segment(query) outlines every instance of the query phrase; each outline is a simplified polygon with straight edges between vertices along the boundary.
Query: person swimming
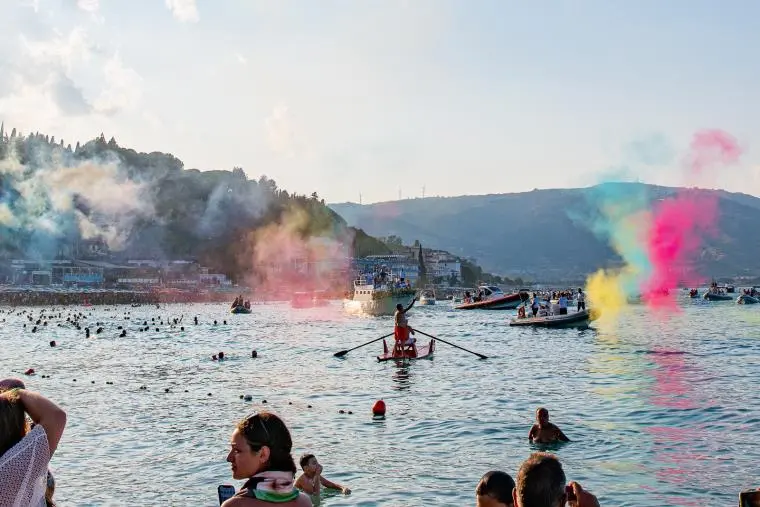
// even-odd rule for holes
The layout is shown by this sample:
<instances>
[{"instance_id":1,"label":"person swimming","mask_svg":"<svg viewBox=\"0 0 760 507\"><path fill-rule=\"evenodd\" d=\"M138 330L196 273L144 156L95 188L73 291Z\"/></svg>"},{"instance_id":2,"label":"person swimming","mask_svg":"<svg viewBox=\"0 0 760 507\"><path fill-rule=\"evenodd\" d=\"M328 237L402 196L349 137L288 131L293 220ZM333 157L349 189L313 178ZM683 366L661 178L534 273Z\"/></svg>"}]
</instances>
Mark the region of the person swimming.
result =
<instances>
[{"instance_id":1,"label":"person swimming","mask_svg":"<svg viewBox=\"0 0 760 507\"><path fill-rule=\"evenodd\" d=\"M549 413L547 409L540 406L536 411L536 422L530 430L528 438L530 442L536 443L569 442L569 440L559 428L549 421Z\"/></svg>"},{"instance_id":2,"label":"person swimming","mask_svg":"<svg viewBox=\"0 0 760 507\"><path fill-rule=\"evenodd\" d=\"M322 476L322 468L317 459L313 454L305 454L300 458L300 463L303 473L298 478L295 483L296 488L310 495L319 495L322 487L341 491L345 496L351 493L350 489L341 485L331 481Z\"/></svg>"}]
</instances>

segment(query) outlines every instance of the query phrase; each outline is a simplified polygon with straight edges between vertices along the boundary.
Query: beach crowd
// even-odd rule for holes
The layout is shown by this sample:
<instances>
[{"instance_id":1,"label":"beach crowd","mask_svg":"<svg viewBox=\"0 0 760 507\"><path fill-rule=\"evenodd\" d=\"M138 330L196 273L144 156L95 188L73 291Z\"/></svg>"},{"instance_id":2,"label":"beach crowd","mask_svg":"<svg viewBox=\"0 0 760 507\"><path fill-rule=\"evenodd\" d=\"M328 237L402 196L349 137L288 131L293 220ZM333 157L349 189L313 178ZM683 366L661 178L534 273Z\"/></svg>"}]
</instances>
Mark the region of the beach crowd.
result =
<instances>
[{"instance_id":1,"label":"beach crowd","mask_svg":"<svg viewBox=\"0 0 760 507\"><path fill-rule=\"evenodd\" d=\"M349 488L329 480L322 475L322 466L314 454L306 454L299 459L300 475L292 454L293 443L290 431L283 420L272 412L258 412L242 419L232 430L227 458L234 480L246 481L239 490L229 487L219 486L219 502L224 507L252 507L274 505L282 507L311 507L323 488L334 489L346 495L351 493ZM0 381L0 503L0 507L38 507L55 506L55 480L48 467L64 431L67 421L66 411L42 395L28 390L21 379L9 378ZM491 471L485 474L474 488L474 505L482 507L600 507L597 498L576 482L568 482L560 461L550 453L532 453L517 471L516 482L507 472ZM536 410L536 422L528 433L529 442L544 443L569 440L559 428L549 421L549 413L544 407Z\"/></svg>"}]
</instances>

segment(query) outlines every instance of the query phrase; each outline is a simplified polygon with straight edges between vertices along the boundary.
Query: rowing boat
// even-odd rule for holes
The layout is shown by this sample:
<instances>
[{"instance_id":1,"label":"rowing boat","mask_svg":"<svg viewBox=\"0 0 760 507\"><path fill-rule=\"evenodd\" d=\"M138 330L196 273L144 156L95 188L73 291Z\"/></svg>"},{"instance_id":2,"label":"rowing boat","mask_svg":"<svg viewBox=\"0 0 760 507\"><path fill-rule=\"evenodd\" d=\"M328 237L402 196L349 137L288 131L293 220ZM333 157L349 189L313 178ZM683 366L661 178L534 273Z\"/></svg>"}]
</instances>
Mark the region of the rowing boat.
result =
<instances>
[{"instance_id":1,"label":"rowing boat","mask_svg":"<svg viewBox=\"0 0 760 507\"><path fill-rule=\"evenodd\" d=\"M251 308L247 308L244 306L238 306L231 308L230 313L235 314L248 314L252 313L252 309Z\"/></svg>"},{"instance_id":2,"label":"rowing boat","mask_svg":"<svg viewBox=\"0 0 760 507\"><path fill-rule=\"evenodd\" d=\"M431 338L429 344L416 346L414 349L407 347L402 351L398 350L394 347L389 348L386 340L383 340L384 352L382 355L377 356L378 361L382 362L392 360L407 360L428 359L432 359L435 348L435 340Z\"/></svg>"}]
</instances>

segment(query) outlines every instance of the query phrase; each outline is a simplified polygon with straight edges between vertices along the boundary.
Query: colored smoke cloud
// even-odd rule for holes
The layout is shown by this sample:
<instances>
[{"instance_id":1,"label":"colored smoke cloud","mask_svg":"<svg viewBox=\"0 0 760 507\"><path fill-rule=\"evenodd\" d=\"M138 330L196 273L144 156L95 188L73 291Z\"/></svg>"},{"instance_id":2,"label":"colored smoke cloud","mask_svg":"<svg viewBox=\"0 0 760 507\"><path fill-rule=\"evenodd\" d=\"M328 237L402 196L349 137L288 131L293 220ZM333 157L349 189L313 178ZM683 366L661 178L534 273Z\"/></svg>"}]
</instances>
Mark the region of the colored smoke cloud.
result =
<instances>
[{"instance_id":1,"label":"colored smoke cloud","mask_svg":"<svg viewBox=\"0 0 760 507\"><path fill-rule=\"evenodd\" d=\"M116 160L98 158L77 160L47 146L41 146L21 155L15 152L14 145L9 143L10 152L0 162L0 181L2 185L0 196L0 226L3 230L3 244L27 245L31 255L54 256L61 244L75 237L86 239L97 238L103 239L111 249L118 250L123 247L136 219L153 215L153 207L150 199L145 199L145 186L126 177L120 169Z\"/></svg>"},{"instance_id":2,"label":"colored smoke cloud","mask_svg":"<svg viewBox=\"0 0 760 507\"><path fill-rule=\"evenodd\" d=\"M314 231L313 219L305 209L293 207L285 212L280 220L251 232L248 238L253 253L248 260L250 268L247 284L255 288L256 292L271 298L282 298L289 299L294 293L329 290L344 286L349 277L352 238L347 230L334 230Z\"/></svg>"},{"instance_id":3,"label":"colored smoke cloud","mask_svg":"<svg viewBox=\"0 0 760 507\"><path fill-rule=\"evenodd\" d=\"M705 280L697 271L695 265L701 252L703 238L715 232L718 216L717 198L707 192L698 190L680 190L660 198L652 204L652 196L645 195L643 185L606 183L598 186L588 195L596 214L589 225L596 235L606 240L622 258L623 266L598 270L587 279L587 287L590 299L601 314L601 325L614 324L631 299L640 297L650 309L667 312L677 310L675 294L669 292L680 284L700 284ZM686 161L684 186L697 177L704 178L712 177L719 168L738 162L742 150L731 135L719 130L705 130L694 134Z\"/></svg>"}]
</instances>

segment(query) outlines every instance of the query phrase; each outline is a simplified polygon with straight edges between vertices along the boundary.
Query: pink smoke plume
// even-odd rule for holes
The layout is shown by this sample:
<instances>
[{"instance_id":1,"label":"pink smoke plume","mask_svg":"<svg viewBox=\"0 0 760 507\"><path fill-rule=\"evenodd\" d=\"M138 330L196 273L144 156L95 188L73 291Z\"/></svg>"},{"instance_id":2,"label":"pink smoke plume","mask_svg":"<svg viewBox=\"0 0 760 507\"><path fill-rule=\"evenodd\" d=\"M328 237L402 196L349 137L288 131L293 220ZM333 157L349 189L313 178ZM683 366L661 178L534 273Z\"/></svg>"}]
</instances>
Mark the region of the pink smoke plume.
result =
<instances>
[{"instance_id":1,"label":"pink smoke plume","mask_svg":"<svg viewBox=\"0 0 760 507\"><path fill-rule=\"evenodd\" d=\"M690 285L700 284L704 280L693 268L700 251L703 237L716 231L718 212L717 198L708 192L696 190L681 190L673 196L663 200L656 206L648 236L647 248L652 267L651 275L642 288L643 297L649 307L656 310L679 310L675 300L667 291L674 288L681 282ZM689 157L690 175L701 175L706 170L715 170L720 166L730 165L738 161L742 152L735 139L728 133L718 130L704 130L696 133L692 141Z\"/></svg>"}]
</instances>

